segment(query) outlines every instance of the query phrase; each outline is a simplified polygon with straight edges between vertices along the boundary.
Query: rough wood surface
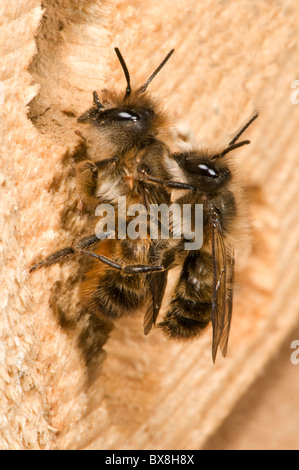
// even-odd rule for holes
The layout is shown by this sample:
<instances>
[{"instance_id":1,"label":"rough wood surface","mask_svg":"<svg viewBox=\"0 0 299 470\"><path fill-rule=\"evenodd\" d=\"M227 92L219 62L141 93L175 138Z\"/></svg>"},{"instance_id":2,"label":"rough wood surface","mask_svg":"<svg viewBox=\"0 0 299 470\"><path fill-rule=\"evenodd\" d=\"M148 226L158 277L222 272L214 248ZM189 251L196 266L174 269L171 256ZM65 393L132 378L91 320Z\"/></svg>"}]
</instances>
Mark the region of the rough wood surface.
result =
<instances>
[{"instance_id":1,"label":"rough wood surface","mask_svg":"<svg viewBox=\"0 0 299 470\"><path fill-rule=\"evenodd\" d=\"M1 193L0 374L1 409L0 448L137 449L189 449L202 447L260 373L298 321L299 299L297 295L299 219L297 133L299 105L292 104L290 98L298 57L298 8L296 0L281 2L234 0L204 2L171 0L144 2L140 1L46 0L42 4L36 0L3 0L0 9L0 41L3 60L0 65L0 83L4 93L4 104L0 105L1 133ZM113 51L114 46L121 47L133 77L141 82L172 47L177 49L164 74L157 77L151 86L153 92L163 100L172 114L174 123L192 131L197 139L215 143L226 142L257 107L262 112L259 120L248 133L253 144L239 153L239 165L247 185L253 230L251 250L239 261L233 323L228 357L212 365L210 330L198 341L186 345L169 343L156 332L144 338L142 331L142 312L119 322L102 351L105 335L91 316L79 317L77 290L80 271L76 260L29 277L28 267L32 261L71 242L87 221L79 215L73 167L82 156L74 117L90 106L92 90L100 90L112 82L123 87L123 77Z\"/></svg>"}]
</instances>

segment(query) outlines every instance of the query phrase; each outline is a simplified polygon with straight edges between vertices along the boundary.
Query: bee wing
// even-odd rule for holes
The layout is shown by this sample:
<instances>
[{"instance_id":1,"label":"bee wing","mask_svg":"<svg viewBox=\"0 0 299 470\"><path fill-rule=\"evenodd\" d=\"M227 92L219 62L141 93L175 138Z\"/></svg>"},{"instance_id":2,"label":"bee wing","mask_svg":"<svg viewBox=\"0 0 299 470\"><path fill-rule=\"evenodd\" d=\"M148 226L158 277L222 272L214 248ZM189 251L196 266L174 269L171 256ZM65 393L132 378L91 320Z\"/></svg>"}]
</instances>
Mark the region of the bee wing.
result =
<instances>
[{"instance_id":1,"label":"bee wing","mask_svg":"<svg viewBox=\"0 0 299 470\"><path fill-rule=\"evenodd\" d=\"M212 231L212 252L213 274L213 291L211 319L212 320L213 334L212 356L215 363L218 347L219 346L224 357L227 351L227 347L232 315L232 293L228 290L228 286L231 288L233 282L234 270L234 258L227 253L222 233L219 217L217 211L215 210L210 220Z\"/></svg>"},{"instance_id":2,"label":"bee wing","mask_svg":"<svg viewBox=\"0 0 299 470\"><path fill-rule=\"evenodd\" d=\"M167 282L167 278L168 272L166 271L156 273L149 275L149 282L151 294L151 300L147 308L144 318L143 327L144 325L144 334L147 335L150 331L152 327L155 323L160 310Z\"/></svg>"},{"instance_id":3,"label":"bee wing","mask_svg":"<svg viewBox=\"0 0 299 470\"><path fill-rule=\"evenodd\" d=\"M226 356L229 336L231 321L232 317L233 295L234 273L234 258L233 254L231 255L227 254L227 270L228 268L227 277L226 305L224 320L224 325L221 337L219 343L220 349L224 358Z\"/></svg>"}]
</instances>

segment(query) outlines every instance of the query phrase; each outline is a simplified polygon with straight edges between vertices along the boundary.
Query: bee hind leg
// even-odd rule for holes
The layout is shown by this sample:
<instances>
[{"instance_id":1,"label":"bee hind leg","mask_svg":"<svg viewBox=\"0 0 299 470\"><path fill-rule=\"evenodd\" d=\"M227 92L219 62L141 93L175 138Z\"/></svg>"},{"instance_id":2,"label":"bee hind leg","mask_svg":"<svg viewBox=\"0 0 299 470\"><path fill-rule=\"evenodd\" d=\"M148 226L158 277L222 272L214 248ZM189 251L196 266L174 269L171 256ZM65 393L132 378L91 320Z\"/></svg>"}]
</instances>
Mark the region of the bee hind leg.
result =
<instances>
[{"instance_id":1,"label":"bee hind leg","mask_svg":"<svg viewBox=\"0 0 299 470\"><path fill-rule=\"evenodd\" d=\"M107 265L122 272L124 274L131 274L152 273L159 272L168 270L171 266L174 261L174 256L171 250L163 256L161 265L146 265L140 264L123 266L102 255L82 249L81 248L80 252L88 255Z\"/></svg>"},{"instance_id":2,"label":"bee hind leg","mask_svg":"<svg viewBox=\"0 0 299 470\"><path fill-rule=\"evenodd\" d=\"M143 265L139 264L133 265L123 266L102 255L82 249L83 250L79 250L80 252L88 255L108 265L113 268L123 272L125 274L134 274L147 273L161 271L165 270L165 266L159 266Z\"/></svg>"}]
</instances>

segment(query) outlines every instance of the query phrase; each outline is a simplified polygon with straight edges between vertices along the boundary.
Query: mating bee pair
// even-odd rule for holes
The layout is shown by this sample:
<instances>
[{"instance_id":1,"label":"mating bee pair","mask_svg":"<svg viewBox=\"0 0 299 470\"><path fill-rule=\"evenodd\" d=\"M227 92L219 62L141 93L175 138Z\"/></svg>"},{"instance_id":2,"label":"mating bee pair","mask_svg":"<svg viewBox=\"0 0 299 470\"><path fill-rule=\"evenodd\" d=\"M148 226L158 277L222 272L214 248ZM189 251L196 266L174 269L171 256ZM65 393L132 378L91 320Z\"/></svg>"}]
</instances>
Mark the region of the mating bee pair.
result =
<instances>
[{"instance_id":1,"label":"mating bee pair","mask_svg":"<svg viewBox=\"0 0 299 470\"><path fill-rule=\"evenodd\" d=\"M153 239L149 237L133 239L118 237L117 228L113 238L99 239L95 233L53 254L32 267L31 271L57 263L76 253L93 258L92 266L87 269L81 287L81 299L84 306L106 320L113 321L124 315L128 315L147 303L144 319L144 333L148 334L157 319L164 296L169 270L176 265L181 266L180 274L172 293L167 313L158 325L171 339L186 340L198 336L211 320L213 331L212 358L215 362L218 346L226 356L232 312L234 269L235 226L242 217L240 189L235 195L235 176L229 158L230 152L251 142L247 140L240 141L240 137L256 118L256 113L225 147L216 152L206 149L196 148L188 152L174 151L168 116L148 93L146 88L172 55L173 49L143 85L132 89L128 69L120 51L116 48L116 53L123 70L127 84L125 93L104 89L101 101L97 93L93 92L93 105L77 121L85 124L88 138L79 135L89 143L92 159L80 163L77 167L78 182L83 198L90 204L110 204L118 214L119 208L119 198L125 197L127 204L159 205L174 202L181 206L188 203L193 209L198 203L203 205L203 237L201 249L186 250L184 244L185 240L174 237ZM163 225L161 218L157 221Z\"/></svg>"}]
</instances>

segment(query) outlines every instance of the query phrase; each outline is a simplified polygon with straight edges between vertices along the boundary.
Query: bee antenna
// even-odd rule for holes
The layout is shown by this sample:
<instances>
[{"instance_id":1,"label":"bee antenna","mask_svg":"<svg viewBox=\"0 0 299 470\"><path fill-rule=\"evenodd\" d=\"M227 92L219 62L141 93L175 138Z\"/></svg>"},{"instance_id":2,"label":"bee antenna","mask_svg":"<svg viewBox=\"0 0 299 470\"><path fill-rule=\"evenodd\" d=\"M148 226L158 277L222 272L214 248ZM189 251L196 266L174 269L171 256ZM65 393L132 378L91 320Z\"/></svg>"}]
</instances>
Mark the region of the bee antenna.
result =
<instances>
[{"instance_id":1,"label":"bee antenna","mask_svg":"<svg viewBox=\"0 0 299 470\"><path fill-rule=\"evenodd\" d=\"M238 143L230 144L229 145L225 150L218 154L214 156L213 156L212 160L214 160L218 158L220 158L224 156L228 153L239 147L250 144L250 142L249 140L245 140Z\"/></svg>"},{"instance_id":2,"label":"bee antenna","mask_svg":"<svg viewBox=\"0 0 299 470\"><path fill-rule=\"evenodd\" d=\"M145 84L140 87L139 92L141 93L145 92L147 88L150 83L155 77L163 67L169 59L173 53L174 51L174 49L172 49L167 55L161 63L149 78L146 82Z\"/></svg>"},{"instance_id":3,"label":"bee antenna","mask_svg":"<svg viewBox=\"0 0 299 470\"><path fill-rule=\"evenodd\" d=\"M237 142L240 137L245 131L253 122L259 116L259 112L257 111L241 129L229 143L227 148L223 151L217 155L213 156L212 160L223 157L223 156L237 148L241 147L242 146L250 144L250 140L245 140L238 143L239 142Z\"/></svg>"},{"instance_id":4,"label":"bee antenna","mask_svg":"<svg viewBox=\"0 0 299 470\"><path fill-rule=\"evenodd\" d=\"M229 142L229 146L230 146L236 143L240 137L245 131L253 122L259 115L259 114L258 110L249 120L240 130L233 139Z\"/></svg>"},{"instance_id":5,"label":"bee antenna","mask_svg":"<svg viewBox=\"0 0 299 470\"><path fill-rule=\"evenodd\" d=\"M93 93L93 101L94 105L98 108L99 111L103 106L100 101L99 98L98 94L95 90Z\"/></svg>"},{"instance_id":6,"label":"bee antenna","mask_svg":"<svg viewBox=\"0 0 299 470\"><path fill-rule=\"evenodd\" d=\"M118 48L114 48L116 53L123 70L127 83L126 91L124 99L125 97L126 99L129 95L130 97L131 92L130 75L127 66L121 53L119 49Z\"/></svg>"}]
</instances>

